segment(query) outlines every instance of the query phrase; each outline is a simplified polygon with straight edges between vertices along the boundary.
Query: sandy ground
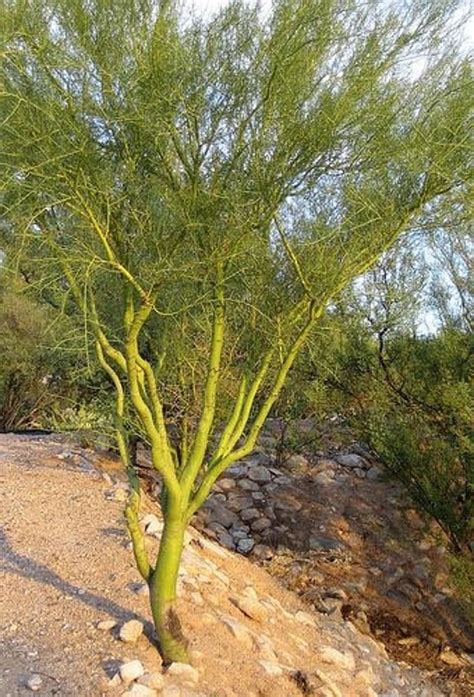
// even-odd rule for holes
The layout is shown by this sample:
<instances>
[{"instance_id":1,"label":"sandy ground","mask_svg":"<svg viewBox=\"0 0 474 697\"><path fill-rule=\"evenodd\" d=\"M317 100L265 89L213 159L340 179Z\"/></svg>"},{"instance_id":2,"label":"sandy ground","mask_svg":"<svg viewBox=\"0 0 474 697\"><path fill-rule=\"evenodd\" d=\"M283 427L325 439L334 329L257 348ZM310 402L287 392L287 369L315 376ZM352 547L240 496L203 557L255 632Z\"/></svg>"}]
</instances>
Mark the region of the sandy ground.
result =
<instances>
[{"instance_id":1,"label":"sandy ground","mask_svg":"<svg viewBox=\"0 0 474 697\"><path fill-rule=\"evenodd\" d=\"M135 617L145 623L150 637L148 598L135 592L139 578L132 559L123 519L123 503L110 498L111 480L90 466L86 457L64 454L64 442L29 440L8 436L0 436L1 507L3 552L0 607L2 653L1 657L0 692L1 697L31 694L24 684L33 672L43 677L40 695L96 696L115 693L105 687L120 662L138 657L149 671L160 669L161 661L150 639L143 635L136 645L123 644L110 632L101 632L95 627L100 620L112 619L119 623ZM200 675L198 691L181 692L181 696L236 697L244 696L289 697L303 694L288 672L277 678L267 675L258 662L255 648L238 643L221 620L222 612L239 620L259 643L267 632L281 662L306 675L317 675L318 651L328 645L352 648L356 666L343 673L335 666L331 676L337 676L342 697L363 697L385 693L370 691L365 682L368 673L380 670L373 683L397 678L399 689L387 694L432 697L440 693L426 679L406 670L406 681L399 674L399 668L385 659L381 651L370 638L353 636L345 627L315 617L311 625L296 619L294 614L303 607L300 600L263 571L242 557L208 547L202 548L196 540L185 552L186 577L199 589L200 604L186 594L182 601L182 619ZM231 600L251 584L260 597L281 604L263 626L243 616ZM325 685L315 695L338 694ZM214 565L214 576L206 565L206 561Z\"/></svg>"}]
</instances>

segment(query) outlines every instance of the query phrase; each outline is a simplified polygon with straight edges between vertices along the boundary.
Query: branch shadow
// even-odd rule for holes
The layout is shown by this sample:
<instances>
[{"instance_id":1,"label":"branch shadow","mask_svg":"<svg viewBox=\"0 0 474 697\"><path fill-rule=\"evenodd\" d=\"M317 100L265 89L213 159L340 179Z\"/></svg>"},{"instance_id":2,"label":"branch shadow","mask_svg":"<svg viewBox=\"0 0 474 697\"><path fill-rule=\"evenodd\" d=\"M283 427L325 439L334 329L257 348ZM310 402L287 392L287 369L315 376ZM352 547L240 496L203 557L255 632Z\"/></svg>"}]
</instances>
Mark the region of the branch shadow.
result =
<instances>
[{"instance_id":1,"label":"branch shadow","mask_svg":"<svg viewBox=\"0 0 474 697\"><path fill-rule=\"evenodd\" d=\"M144 633L153 645L155 645L153 624L144 617L125 608L113 601L73 584L60 576L46 565L16 551L12 546L3 528L0 528L0 553L1 563L0 568L3 572L30 579L42 584L51 586L66 595L84 604L107 614L113 619L119 622L125 622L132 619L139 619L144 624Z\"/></svg>"}]
</instances>

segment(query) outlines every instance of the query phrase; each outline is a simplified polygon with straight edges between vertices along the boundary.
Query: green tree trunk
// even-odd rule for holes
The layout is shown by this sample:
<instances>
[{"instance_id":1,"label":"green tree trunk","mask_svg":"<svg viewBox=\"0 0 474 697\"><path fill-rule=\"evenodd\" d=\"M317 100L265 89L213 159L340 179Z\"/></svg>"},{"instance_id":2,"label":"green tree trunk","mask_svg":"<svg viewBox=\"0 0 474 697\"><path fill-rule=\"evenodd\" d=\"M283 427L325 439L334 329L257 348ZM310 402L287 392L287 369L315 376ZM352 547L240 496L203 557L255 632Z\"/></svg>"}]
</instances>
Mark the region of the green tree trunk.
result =
<instances>
[{"instance_id":1,"label":"green tree trunk","mask_svg":"<svg viewBox=\"0 0 474 697\"><path fill-rule=\"evenodd\" d=\"M183 548L184 535L186 524L183 519L174 517L167 520L165 515L165 520L156 567L149 580L150 599L152 614L162 656L165 664L176 661L181 662L188 662L187 642L183 634L180 621L175 607L177 594L176 590L178 574Z\"/></svg>"}]
</instances>

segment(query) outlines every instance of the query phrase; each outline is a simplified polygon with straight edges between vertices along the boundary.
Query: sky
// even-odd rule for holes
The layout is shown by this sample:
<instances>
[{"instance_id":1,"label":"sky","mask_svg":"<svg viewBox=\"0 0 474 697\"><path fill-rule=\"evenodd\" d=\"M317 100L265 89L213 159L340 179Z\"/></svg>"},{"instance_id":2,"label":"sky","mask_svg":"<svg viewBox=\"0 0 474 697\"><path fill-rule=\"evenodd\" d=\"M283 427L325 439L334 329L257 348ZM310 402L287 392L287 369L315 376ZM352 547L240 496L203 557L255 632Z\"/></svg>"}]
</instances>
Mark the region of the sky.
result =
<instances>
[{"instance_id":1,"label":"sky","mask_svg":"<svg viewBox=\"0 0 474 697\"><path fill-rule=\"evenodd\" d=\"M459 14L465 13L469 15L468 19L464 23L459 39L460 43L465 47L466 52L470 52L474 51L474 0L464 0L462 9ZM229 0L187 0L187 4L195 8L197 14L208 17L221 7L227 4ZM263 9L271 7L271 0L259 0Z\"/></svg>"}]
</instances>

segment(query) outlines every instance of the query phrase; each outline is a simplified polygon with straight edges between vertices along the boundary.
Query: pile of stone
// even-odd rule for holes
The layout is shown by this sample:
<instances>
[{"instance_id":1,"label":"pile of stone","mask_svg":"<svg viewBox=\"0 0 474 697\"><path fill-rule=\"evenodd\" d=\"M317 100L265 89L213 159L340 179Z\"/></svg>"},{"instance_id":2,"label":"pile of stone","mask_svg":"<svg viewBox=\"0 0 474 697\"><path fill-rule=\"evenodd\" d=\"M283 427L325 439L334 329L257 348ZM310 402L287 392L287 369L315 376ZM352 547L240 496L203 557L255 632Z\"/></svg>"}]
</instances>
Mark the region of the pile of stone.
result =
<instances>
[{"instance_id":1,"label":"pile of stone","mask_svg":"<svg viewBox=\"0 0 474 697\"><path fill-rule=\"evenodd\" d=\"M273 458L265 453L257 453L251 457L232 466L216 484L212 494L201 510L196 515L193 525L228 549L237 551L243 554L253 553L263 558L270 553L267 542L271 536L284 535L289 528L283 523L286 514L296 513L301 507L301 503L291 494L291 478L281 470L273 466Z\"/></svg>"}]
</instances>

